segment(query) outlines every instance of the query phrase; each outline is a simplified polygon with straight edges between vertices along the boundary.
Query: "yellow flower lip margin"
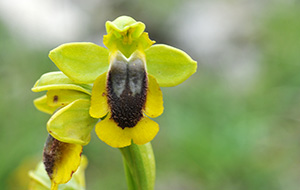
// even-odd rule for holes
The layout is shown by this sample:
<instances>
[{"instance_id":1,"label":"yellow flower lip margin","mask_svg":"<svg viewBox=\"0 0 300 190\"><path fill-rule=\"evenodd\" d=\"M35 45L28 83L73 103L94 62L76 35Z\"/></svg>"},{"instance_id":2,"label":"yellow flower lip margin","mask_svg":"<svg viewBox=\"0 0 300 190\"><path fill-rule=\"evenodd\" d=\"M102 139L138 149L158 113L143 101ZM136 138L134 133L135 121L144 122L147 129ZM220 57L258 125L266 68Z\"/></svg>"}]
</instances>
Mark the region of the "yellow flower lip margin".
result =
<instances>
[{"instance_id":1,"label":"yellow flower lip margin","mask_svg":"<svg viewBox=\"0 0 300 190\"><path fill-rule=\"evenodd\" d=\"M51 190L56 190L59 184L64 184L68 182L72 177L73 173L77 170L80 164L81 160L81 156L83 147L77 144L64 143L54 138L49 134L44 146L43 157L43 162L46 170L51 180Z\"/></svg>"},{"instance_id":2,"label":"yellow flower lip margin","mask_svg":"<svg viewBox=\"0 0 300 190\"><path fill-rule=\"evenodd\" d=\"M47 174L47 173L44 167L43 162L39 162L35 169L30 171L29 174L30 180L29 189L34 190L50 190L51 186L51 181ZM82 155L81 158L80 165L76 172L73 175L73 176L69 182L65 184L61 184L59 188L60 189L84 190L85 188L85 170L88 164L88 160L87 160L86 156Z\"/></svg>"}]
</instances>

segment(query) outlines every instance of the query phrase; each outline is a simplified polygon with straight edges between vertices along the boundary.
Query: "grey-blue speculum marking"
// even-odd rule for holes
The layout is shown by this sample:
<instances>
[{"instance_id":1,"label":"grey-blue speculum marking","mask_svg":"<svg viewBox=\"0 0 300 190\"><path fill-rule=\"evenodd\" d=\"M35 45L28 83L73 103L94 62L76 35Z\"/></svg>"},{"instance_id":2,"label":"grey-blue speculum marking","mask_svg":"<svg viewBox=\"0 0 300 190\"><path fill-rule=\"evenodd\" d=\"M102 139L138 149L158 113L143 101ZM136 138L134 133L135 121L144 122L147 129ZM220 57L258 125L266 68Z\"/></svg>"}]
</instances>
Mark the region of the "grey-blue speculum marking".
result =
<instances>
[{"instance_id":1,"label":"grey-blue speculum marking","mask_svg":"<svg viewBox=\"0 0 300 190\"><path fill-rule=\"evenodd\" d=\"M137 56L132 56L128 60L119 52L116 57L112 60L109 72L108 73L107 87L108 97L108 103L111 109L111 118L123 129L127 127L134 127L143 116L143 111L145 104L147 91L148 81L147 77L145 64L143 60Z\"/></svg>"}]
</instances>

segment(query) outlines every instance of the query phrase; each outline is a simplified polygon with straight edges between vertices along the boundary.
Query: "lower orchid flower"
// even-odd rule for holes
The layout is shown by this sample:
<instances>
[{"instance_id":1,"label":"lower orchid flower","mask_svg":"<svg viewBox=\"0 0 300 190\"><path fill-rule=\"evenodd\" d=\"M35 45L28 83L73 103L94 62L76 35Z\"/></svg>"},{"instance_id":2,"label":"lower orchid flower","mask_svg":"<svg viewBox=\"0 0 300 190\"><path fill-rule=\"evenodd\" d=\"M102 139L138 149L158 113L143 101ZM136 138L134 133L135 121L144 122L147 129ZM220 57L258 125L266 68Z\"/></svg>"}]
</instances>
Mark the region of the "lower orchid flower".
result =
<instances>
[{"instance_id":1,"label":"lower orchid flower","mask_svg":"<svg viewBox=\"0 0 300 190\"><path fill-rule=\"evenodd\" d=\"M51 181L51 190L57 189L59 184L65 184L71 179L73 174L79 166L81 158L82 146L87 144L90 140L90 133L97 120L89 116L91 86L87 85L79 85L75 83L67 77L62 72L51 72L43 75L36 83L32 90L36 92L48 90L47 91L46 95L36 99L34 103L37 108L42 111L49 114L53 114L47 124L49 135L45 144L43 159L45 169Z\"/></svg>"}]
</instances>

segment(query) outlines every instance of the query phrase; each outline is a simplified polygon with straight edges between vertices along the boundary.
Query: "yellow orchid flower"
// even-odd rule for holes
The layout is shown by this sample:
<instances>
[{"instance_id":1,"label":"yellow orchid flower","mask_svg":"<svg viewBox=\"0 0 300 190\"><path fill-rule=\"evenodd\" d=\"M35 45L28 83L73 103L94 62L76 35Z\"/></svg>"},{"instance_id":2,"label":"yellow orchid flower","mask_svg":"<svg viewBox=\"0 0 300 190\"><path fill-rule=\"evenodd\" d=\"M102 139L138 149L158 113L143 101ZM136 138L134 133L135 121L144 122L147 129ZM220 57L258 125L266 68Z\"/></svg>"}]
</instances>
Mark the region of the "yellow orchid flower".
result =
<instances>
[{"instance_id":1,"label":"yellow orchid flower","mask_svg":"<svg viewBox=\"0 0 300 190\"><path fill-rule=\"evenodd\" d=\"M155 163L150 141L155 137L159 130L158 124L149 118L159 117L163 112L163 98L160 87L169 87L179 85L197 71L197 63L191 57L181 50L164 44L152 45L156 42L151 40L145 31L145 25L127 16L121 16L112 22L106 21L106 34L102 40L107 49L89 42L73 43L64 44L50 51L49 57L61 71L47 73L41 76L32 89L34 92L47 91L46 95L36 99L34 103L39 110L52 115L47 124L47 129L50 135L44 150L44 163L52 184L52 190L57 189L59 184L65 183L69 180L72 173L78 167L79 153L83 146L89 143L91 130L96 126L95 130L98 137L109 145L120 149L125 160L124 164L130 184L136 188L150 190L154 188L155 176ZM59 148L54 153L48 152L54 147ZM59 151L62 159L54 159Z\"/></svg>"},{"instance_id":2,"label":"yellow orchid flower","mask_svg":"<svg viewBox=\"0 0 300 190\"><path fill-rule=\"evenodd\" d=\"M43 161L45 169L51 182L51 190L62 189L58 187L61 184L66 184L71 179L74 172L76 172L79 166L81 158L82 146L87 144L90 140L90 133L97 121L97 119L90 117L89 113L91 89L91 85L79 85L75 83L61 72L51 72L43 75L36 83L32 89L34 92L47 91L46 95L43 96L34 100L34 104L39 110L52 115L47 124L49 135L45 144L43 156ZM40 183L33 183L32 188L37 186L38 187Z\"/></svg>"},{"instance_id":3,"label":"yellow orchid flower","mask_svg":"<svg viewBox=\"0 0 300 190\"><path fill-rule=\"evenodd\" d=\"M122 16L111 22L106 22L107 34L104 38L104 43L108 49L96 45L91 43L70 43L61 45L50 52L49 56L62 72L76 83L81 84L88 84L93 83L91 99L91 106L89 112L92 117L99 118L106 116L104 120L99 122L96 126L96 132L99 138L110 146L119 148L128 146L133 142L136 144L144 144L152 140L156 135L159 129L158 124L147 117L156 117L162 114L163 110L163 106L162 93L159 86L165 87L178 85L185 80L195 72L197 65L186 53L178 49L163 44L157 45L151 45L155 42L149 39L148 34L144 32L145 26L142 22L137 22L130 17Z\"/></svg>"}]
</instances>

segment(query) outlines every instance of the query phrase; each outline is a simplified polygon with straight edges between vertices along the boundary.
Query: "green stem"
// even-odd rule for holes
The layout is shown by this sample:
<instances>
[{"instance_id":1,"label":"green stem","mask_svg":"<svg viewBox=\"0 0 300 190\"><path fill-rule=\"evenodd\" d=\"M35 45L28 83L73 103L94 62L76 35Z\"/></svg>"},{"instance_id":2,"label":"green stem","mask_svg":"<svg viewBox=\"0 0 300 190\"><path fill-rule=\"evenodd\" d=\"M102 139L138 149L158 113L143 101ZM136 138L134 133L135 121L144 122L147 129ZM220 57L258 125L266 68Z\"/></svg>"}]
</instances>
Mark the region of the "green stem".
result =
<instances>
[{"instance_id":1,"label":"green stem","mask_svg":"<svg viewBox=\"0 0 300 190\"><path fill-rule=\"evenodd\" d=\"M128 189L131 190L152 190L154 189L155 179L155 161L153 152L151 144L149 143L142 145L138 145L131 143L133 144L129 146L124 148L120 148L122 155L123 155L125 171L127 178Z\"/></svg>"},{"instance_id":2,"label":"green stem","mask_svg":"<svg viewBox=\"0 0 300 190\"><path fill-rule=\"evenodd\" d=\"M123 156L123 161L124 167L126 178L128 189L129 190L137 190L137 188L134 181L133 177L128 166L124 157Z\"/></svg>"}]
</instances>

